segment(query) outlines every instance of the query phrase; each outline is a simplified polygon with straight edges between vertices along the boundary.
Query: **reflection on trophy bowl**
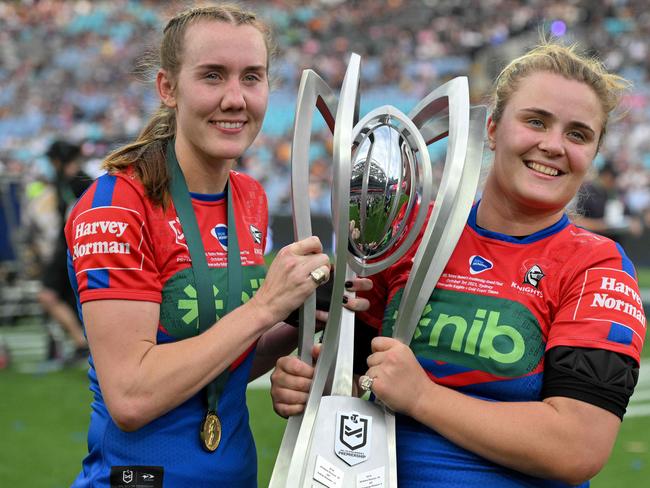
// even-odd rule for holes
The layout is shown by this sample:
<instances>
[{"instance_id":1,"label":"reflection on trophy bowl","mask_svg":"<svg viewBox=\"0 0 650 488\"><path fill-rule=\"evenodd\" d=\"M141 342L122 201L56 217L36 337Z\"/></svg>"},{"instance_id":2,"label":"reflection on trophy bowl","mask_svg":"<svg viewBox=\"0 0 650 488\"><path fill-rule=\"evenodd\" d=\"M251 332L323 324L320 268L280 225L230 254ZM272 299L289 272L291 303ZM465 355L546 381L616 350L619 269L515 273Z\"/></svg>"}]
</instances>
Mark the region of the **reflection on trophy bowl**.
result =
<instances>
[{"instance_id":1,"label":"reflection on trophy bowl","mask_svg":"<svg viewBox=\"0 0 650 488\"><path fill-rule=\"evenodd\" d=\"M395 118L385 114L362 128L354 142L351 173L349 217L350 221L349 250L362 261L375 259L390 251L403 236L414 206L417 172L416 155Z\"/></svg>"}]
</instances>

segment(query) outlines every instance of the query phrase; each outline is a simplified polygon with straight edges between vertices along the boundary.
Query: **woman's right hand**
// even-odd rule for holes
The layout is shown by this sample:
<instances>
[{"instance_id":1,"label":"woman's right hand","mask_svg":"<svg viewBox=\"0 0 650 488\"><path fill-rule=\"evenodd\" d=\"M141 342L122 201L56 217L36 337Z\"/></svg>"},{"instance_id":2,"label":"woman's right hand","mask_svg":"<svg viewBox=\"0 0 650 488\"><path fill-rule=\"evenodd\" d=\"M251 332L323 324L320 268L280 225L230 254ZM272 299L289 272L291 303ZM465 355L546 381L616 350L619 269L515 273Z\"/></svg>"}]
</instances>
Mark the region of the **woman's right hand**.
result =
<instances>
[{"instance_id":1,"label":"woman's right hand","mask_svg":"<svg viewBox=\"0 0 650 488\"><path fill-rule=\"evenodd\" d=\"M276 363L276 367L271 376L271 394L274 411L279 415L285 418L302 413L307 402L309 392L311 385L314 372L314 367L305 363L296 356L293 355L281 357ZM313 346L312 355L315 361L320 352L321 344L317 344Z\"/></svg>"},{"instance_id":2,"label":"woman's right hand","mask_svg":"<svg viewBox=\"0 0 650 488\"><path fill-rule=\"evenodd\" d=\"M270 266L263 284L250 301L249 304L256 306L261 313L268 317L268 324L272 325L283 320L295 309L299 307L318 286L310 276L311 272L320 268L329 280L330 264L329 257L323 253L322 245L318 237L313 236L285 246L277 254Z\"/></svg>"}]
</instances>

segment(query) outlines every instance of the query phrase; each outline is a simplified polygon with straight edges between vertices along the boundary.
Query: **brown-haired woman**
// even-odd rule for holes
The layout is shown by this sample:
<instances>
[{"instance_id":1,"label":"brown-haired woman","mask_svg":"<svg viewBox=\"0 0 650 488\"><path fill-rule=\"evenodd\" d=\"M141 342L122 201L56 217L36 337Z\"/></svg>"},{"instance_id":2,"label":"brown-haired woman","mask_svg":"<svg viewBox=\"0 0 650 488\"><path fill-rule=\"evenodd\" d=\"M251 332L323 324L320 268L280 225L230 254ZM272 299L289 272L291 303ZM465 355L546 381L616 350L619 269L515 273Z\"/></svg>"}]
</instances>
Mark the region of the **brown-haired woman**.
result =
<instances>
[{"instance_id":1,"label":"brown-haired woman","mask_svg":"<svg viewBox=\"0 0 650 488\"><path fill-rule=\"evenodd\" d=\"M203 486L256 487L256 455L245 402L246 383L271 367L277 358L295 348L297 330L281 322L329 277L329 260L316 236L283 247L266 273L263 256L268 219L265 192L255 180L232 170L233 164L251 144L260 130L267 106L269 57L272 52L268 28L251 13L231 4L187 9L169 21L164 30L156 83L162 105L135 142L111 154L106 161L107 174L98 179L76 206L66 226L72 276L79 300L91 354L89 378L95 395L88 437L89 452L74 487L143 486L194 487ZM349 307L368 305L363 299L350 300Z\"/></svg>"},{"instance_id":2,"label":"brown-haired woman","mask_svg":"<svg viewBox=\"0 0 650 488\"><path fill-rule=\"evenodd\" d=\"M421 318L410 347L390 338L399 299L410 269L413 252L374 279L374 291L367 293L372 308L358 316L381 333L372 340L367 369L359 384L397 413L398 480L400 488L424 487L451 488L478 486L506 488L584 486L603 467L613 446L627 403L636 383L646 323L634 268L620 247L612 241L574 226L564 210L574 197L599 148L609 116L627 85L626 81L605 71L597 61L579 55L574 48L547 42L511 62L497 79L493 112L487 124L488 143L495 156L480 201L475 204L459 242ZM300 400L314 370L294 358L281 358L272 379L275 410L288 416L303 410Z\"/></svg>"}]
</instances>

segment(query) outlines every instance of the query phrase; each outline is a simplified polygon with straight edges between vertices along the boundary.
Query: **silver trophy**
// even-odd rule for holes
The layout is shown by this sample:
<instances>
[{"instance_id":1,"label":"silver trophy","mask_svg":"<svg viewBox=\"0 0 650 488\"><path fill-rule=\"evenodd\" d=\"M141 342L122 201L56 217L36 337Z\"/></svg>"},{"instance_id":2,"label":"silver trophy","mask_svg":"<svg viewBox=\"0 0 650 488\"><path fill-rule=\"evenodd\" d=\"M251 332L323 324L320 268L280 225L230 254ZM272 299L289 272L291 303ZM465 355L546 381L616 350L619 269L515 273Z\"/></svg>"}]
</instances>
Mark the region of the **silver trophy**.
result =
<instances>
[{"instance_id":1,"label":"silver trophy","mask_svg":"<svg viewBox=\"0 0 650 488\"><path fill-rule=\"evenodd\" d=\"M329 318L304 414L288 420L270 483L271 488L320 487L397 487L394 413L381 404L353 396L353 372L354 314L341 306L345 281L355 276L368 276L386 269L404 255L426 224L398 310L393 337L405 343L410 342L420 317L461 234L474 199L481 166L486 115L486 107L470 107L467 77L457 77L431 92L407 116L393 106L380 106L358 121L360 57L352 53L338 100L327 84L313 70L304 70L301 80L296 110L292 151L292 198L295 238L299 240L312 235L309 195L309 150L314 108L318 109L333 134L332 218L334 234L334 275ZM314 342L316 298L314 293L300 309L300 338L298 352L303 361L310 362ZM445 165L433 208L429 214L434 188L428 145L445 138L447 142Z\"/></svg>"}]
</instances>

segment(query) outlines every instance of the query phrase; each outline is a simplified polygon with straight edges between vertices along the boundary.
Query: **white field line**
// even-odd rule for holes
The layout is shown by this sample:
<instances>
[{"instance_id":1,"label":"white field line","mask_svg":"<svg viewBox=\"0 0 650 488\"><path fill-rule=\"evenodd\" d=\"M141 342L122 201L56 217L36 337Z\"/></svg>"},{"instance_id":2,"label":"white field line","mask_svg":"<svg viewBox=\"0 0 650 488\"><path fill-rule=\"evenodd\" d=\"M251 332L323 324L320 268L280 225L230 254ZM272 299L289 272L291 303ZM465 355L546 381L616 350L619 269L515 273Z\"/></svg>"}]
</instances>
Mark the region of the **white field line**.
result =
<instances>
[{"instance_id":1,"label":"white field line","mask_svg":"<svg viewBox=\"0 0 650 488\"><path fill-rule=\"evenodd\" d=\"M633 395L630 400L630 403L624 418L635 417L650 416L650 363L642 361L638 382Z\"/></svg>"}]
</instances>

